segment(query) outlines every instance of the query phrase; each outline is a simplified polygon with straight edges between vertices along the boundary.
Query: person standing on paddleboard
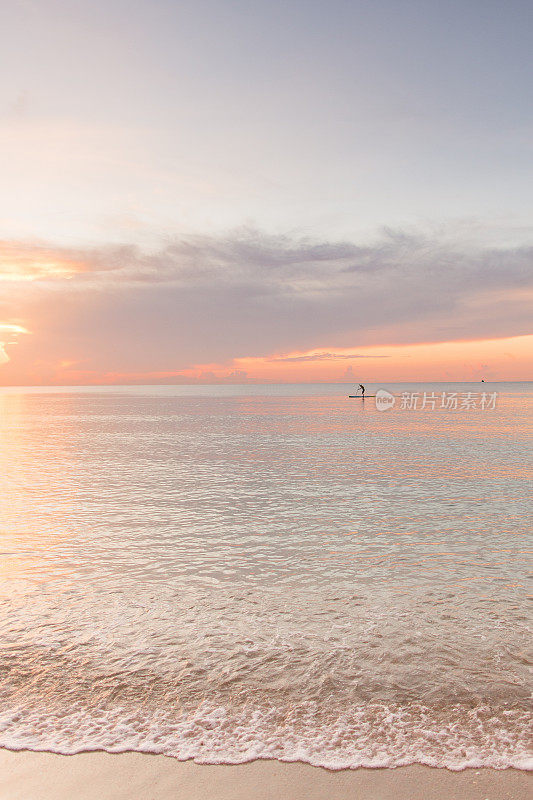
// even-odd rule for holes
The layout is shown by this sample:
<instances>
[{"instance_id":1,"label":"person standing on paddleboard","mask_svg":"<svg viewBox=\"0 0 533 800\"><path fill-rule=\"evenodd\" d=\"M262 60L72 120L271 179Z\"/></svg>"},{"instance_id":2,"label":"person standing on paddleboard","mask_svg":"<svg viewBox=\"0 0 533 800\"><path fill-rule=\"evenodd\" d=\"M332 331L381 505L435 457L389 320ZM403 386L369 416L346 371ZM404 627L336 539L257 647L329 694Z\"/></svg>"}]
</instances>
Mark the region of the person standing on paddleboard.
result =
<instances>
[{"instance_id":1,"label":"person standing on paddleboard","mask_svg":"<svg viewBox=\"0 0 533 800\"><path fill-rule=\"evenodd\" d=\"M365 393L365 387L361 384L359 384L359 388L360 388L362 392L362 396L364 397Z\"/></svg>"}]
</instances>

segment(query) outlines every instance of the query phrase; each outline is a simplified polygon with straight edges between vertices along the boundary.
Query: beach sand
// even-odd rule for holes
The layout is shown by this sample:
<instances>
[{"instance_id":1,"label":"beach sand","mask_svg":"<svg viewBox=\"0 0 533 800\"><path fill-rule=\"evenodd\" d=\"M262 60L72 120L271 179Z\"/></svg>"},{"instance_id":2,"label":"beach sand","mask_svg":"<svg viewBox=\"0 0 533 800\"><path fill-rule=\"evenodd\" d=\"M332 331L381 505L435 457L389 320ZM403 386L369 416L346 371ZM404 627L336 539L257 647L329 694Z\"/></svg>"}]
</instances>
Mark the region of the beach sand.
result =
<instances>
[{"instance_id":1,"label":"beach sand","mask_svg":"<svg viewBox=\"0 0 533 800\"><path fill-rule=\"evenodd\" d=\"M525 800L533 795L531 774L516 770L469 769L457 772L414 765L395 769L364 769L331 771L301 763L290 764L273 761L258 761L241 765L199 765L192 762L181 762L169 757L137 753L111 754L97 752L66 756L26 751L18 752L0 750L0 800L178 800L279 800L433 800Z\"/></svg>"}]
</instances>

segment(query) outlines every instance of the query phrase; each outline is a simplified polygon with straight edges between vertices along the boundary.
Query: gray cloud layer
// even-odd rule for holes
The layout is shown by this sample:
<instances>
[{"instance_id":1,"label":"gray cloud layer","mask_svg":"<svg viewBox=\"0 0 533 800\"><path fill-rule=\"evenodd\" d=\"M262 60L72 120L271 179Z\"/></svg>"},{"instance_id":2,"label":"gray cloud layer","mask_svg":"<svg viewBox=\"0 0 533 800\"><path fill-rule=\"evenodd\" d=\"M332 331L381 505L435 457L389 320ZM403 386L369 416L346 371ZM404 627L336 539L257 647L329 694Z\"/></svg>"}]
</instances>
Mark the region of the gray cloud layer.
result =
<instances>
[{"instance_id":1,"label":"gray cloud layer","mask_svg":"<svg viewBox=\"0 0 533 800\"><path fill-rule=\"evenodd\" d=\"M0 298L0 320L26 322L34 335L21 338L19 356L28 362L69 358L82 362L87 369L135 372L179 369L199 363L223 362L238 356L257 356L325 348L518 335L530 332L530 311L526 290L533 288L533 247L487 248L460 238L386 231L375 244L362 246L348 242L314 242L286 236L270 236L247 228L222 237L198 236L166 241L157 251L146 252L135 246L109 247L79 251L56 250L58 255L84 262L86 270L70 279L4 284Z\"/></svg>"}]
</instances>

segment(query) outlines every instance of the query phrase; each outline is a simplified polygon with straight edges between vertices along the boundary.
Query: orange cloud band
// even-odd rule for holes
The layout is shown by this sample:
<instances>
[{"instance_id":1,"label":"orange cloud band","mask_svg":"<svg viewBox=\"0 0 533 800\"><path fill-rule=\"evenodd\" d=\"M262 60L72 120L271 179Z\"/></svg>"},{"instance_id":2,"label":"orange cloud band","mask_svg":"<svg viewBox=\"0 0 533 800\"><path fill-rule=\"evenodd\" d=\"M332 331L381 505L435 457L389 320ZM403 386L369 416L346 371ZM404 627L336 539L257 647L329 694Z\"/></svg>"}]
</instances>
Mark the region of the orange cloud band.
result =
<instances>
[{"instance_id":1,"label":"orange cloud band","mask_svg":"<svg viewBox=\"0 0 533 800\"><path fill-rule=\"evenodd\" d=\"M37 246L33 247L21 246L20 243L2 241L0 245L0 281L8 281L13 282L57 278L67 278L84 270L82 262L64 257L50 249Z\"/></svg>"},{"instance_id":2,"label":"orange cloud band","mask_svg":"<svg viewBox=\"0 0 533 800\"><path fill-rule=\"evenodd\" d=\"M342 382L428 381L465 380L531 380L533 373L533 335L482 340L368 347L353 349L327 348L258 357L237 358L228 363L208 363L195 365L187 369L152 372L113 372L85 371L73 362L64 362L51 366L51 383L68 384L136 384L209 383Z\"/></svg>"}]
</instances>

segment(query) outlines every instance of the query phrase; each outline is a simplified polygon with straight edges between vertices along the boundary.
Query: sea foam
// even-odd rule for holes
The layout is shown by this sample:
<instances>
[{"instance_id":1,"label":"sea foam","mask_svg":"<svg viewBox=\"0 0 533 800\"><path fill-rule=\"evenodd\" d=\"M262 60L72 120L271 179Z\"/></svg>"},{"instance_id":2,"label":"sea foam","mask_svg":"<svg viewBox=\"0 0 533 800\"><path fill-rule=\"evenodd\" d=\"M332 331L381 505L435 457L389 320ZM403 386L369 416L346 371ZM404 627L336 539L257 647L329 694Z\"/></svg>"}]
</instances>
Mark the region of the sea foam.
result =
<instances>
[{"instance_id":1,"label":"sea foam","mask_svg":"<svg viewBox=\"0 0 533 800\"><path fill-rule=\"evenodd\" d=\"M0 714L0 746L14 750L25 749L69 754L98 750L114 753L133 751L162 754L206 764L237 764L259 759L275 759L289 762L300 761L330 769L396 767L414 763L457 770L469 767L515 768L525 770L533 769L533 758L526 748L530 732L528 716L524 710L505 711L496 719L490 709L482 706L470 709L455 706L439 712L422 706L403 708L374 703L348 711L334 719L324 718L312 704L289 709L240 707L228 709L205 703L193 710L147 712L122 709L83 709L45 713L36 709Z\"/></svg>"}]
</instances>

